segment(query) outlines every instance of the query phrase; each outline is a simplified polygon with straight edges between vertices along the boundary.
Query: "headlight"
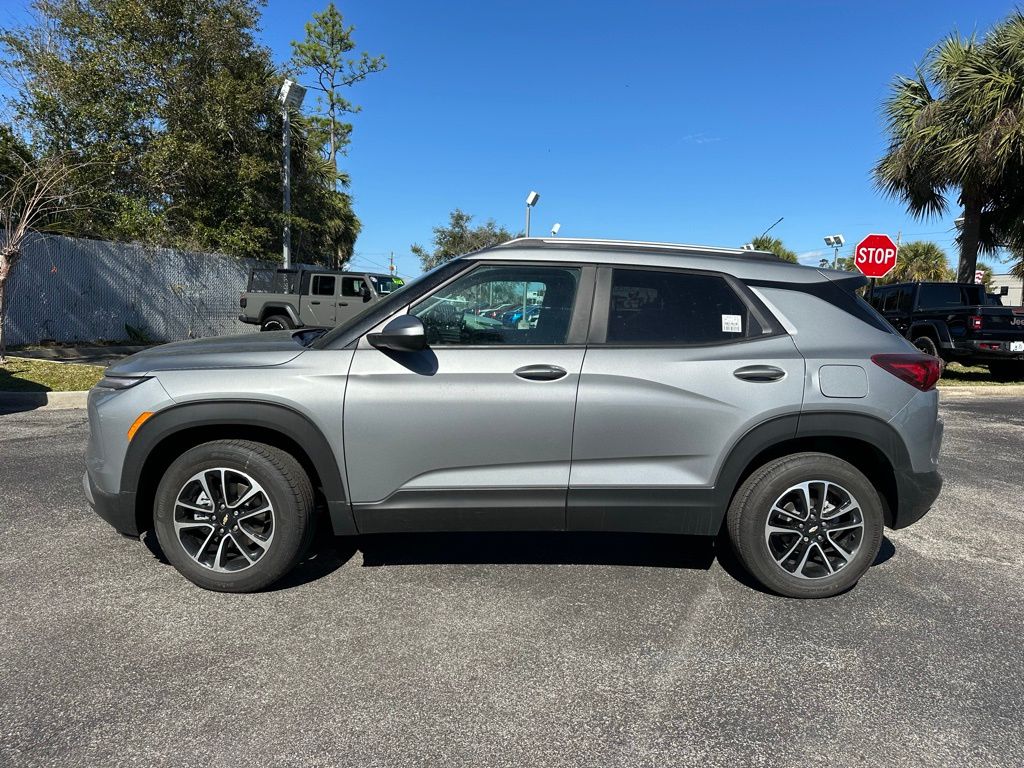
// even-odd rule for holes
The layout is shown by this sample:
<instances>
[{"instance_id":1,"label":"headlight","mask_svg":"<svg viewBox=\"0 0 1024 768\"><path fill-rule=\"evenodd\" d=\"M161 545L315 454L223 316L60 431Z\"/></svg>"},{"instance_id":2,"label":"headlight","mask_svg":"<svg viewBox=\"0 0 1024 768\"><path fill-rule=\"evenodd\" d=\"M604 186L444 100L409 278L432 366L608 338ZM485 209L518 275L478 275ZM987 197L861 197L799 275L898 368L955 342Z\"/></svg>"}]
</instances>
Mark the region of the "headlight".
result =
<instances>
[{"instance_id":1,"label":"headlight","mask_svg":"<svg viewBox=\"0 0 1024 768\"><path fill-rule=\"evenodd\" d=\"M115 390L124 390L135 386L151 378L147 376L104 376L95 386L101 388Z\"/></svg>"}]
</instances>

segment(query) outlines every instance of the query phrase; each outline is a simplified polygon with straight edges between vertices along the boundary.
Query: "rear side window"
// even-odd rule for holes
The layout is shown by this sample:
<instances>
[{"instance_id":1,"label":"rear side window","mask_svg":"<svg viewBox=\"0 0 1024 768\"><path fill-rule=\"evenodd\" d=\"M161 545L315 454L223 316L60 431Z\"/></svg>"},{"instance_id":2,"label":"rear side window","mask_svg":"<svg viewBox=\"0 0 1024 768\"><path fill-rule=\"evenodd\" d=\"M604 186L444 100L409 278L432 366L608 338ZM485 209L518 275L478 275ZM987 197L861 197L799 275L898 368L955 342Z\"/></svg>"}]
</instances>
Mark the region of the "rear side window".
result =
<instances>
[{"instance_id":1,"label":"rear side window","mask_svg":"<svg viewBox=\"0 0 1024 768\"><path fill-rule=\"evenodd\" d=\"M712 275L650 270L613 269L606 343L662 344L667 345L701 345L731 342L761 333L761 328L751 316L746 305L724 278Z\"/></svg>"},{"instance_id":2,"label":"rear side window","mask_svg":"<svg viewBox=\"0 0 1024 768\"><path fill-rule=\"evenodd\" d=\"M335 292L335 277L326 275L315 275L312 280L312 285L311 294L321 296L333 296Z\"/></svg>"},{"instance_id":3,"label":"rear side window","mask_svg":"<svg viewBox=\"0 0 1024 768\"><path fill-rule=\"evenodd\" d=\"M936 308L963 305L963 298L960 285L955 284L924 284L919 287L918 306L925 308Z\"/></svg>"}]
</instances>

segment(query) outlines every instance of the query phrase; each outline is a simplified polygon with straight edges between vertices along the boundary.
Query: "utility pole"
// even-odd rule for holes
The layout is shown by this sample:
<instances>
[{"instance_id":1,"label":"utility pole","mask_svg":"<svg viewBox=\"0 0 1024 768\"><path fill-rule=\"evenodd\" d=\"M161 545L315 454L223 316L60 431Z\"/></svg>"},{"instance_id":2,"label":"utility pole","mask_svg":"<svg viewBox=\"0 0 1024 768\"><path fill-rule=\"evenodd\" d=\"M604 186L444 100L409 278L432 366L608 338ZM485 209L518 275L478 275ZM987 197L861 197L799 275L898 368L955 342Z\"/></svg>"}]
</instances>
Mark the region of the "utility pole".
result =
<instances>
[{"instance_id":1,"label":"utility pole","mask_svg":"<svg viewBox=\"0 0 1024 768\"><path fill-rule=\"evenodd\" d=\"M283 160L283 209L284 215L283 238L283 264L286 269L291 267L291 232L290 225L291 203L290 118L290 110L300 108L305 95L305 88L289 79L285 79L278 94L278 99L281 105L283 124L282 142Z\"/></svg>"},{"instance_id":2,"label":"utility pole","mask_svg":"<svg viewBox=\"0 0 1024 768\"><path fill-rule=\"evenodd\" d=\"M396 268L394 262L394 254L392 250L390 253L389 269L390 275L394 276L396 272Z\"/></svg>"}]
</instances>

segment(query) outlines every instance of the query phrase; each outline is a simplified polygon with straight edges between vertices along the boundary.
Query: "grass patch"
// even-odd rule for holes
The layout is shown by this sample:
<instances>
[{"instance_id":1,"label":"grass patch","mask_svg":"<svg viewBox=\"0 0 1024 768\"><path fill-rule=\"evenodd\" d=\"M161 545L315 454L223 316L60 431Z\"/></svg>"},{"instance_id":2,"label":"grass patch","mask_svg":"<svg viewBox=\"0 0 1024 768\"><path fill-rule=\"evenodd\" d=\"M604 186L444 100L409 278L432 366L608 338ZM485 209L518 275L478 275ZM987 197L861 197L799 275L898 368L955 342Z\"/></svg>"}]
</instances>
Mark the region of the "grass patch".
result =
<instances>
[{"instance_id":1,"label":"grass patch","mask_svg":"<svg viewBox=\"0 0 1024 768\"><path fill-rule=\"evenodd\" d=\"M103 366L56 362L14 357L8 356L6 365L0 365L0 391L31 392L64 391L75 391L88 390L100 380L104 370Z\"/></svg>"},{"instance_id":2,"label":"grass patch","mask_svg":"<svg viewBox=\"0 0 1024 768\"><path fill-rule=\"evenodd\" d=\"M954 387L959 385L986 386L1001 386L1017 384L1024 384L1024 380L1005 382L996 381L992 378L988 368L981 366L964 366L956 362L947 364L938 383L938 386Z\"/></svg>"}]
</instances>

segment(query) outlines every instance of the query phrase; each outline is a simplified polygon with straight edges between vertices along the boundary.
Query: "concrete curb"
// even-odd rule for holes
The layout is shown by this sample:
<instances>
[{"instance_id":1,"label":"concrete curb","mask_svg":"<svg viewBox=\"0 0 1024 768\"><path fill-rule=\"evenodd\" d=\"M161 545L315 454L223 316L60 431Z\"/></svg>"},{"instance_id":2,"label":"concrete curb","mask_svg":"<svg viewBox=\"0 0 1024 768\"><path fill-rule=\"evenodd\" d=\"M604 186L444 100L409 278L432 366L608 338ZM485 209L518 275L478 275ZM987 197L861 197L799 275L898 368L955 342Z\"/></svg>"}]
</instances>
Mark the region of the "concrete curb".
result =
<instances>
[{"instance_id":1,"label":"concrete curb","mask_svg":"<svg viewBox=\"0 0 1024 768\"><path fill-rule=\"evenodd\" d=\"M88 391L71 391L69 392L0 392L0 409L8 410L69 409L86 408Z\"/></svg>"}]
</instances>

